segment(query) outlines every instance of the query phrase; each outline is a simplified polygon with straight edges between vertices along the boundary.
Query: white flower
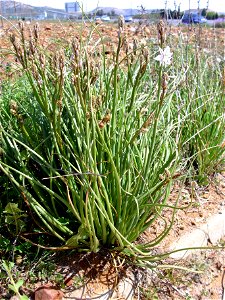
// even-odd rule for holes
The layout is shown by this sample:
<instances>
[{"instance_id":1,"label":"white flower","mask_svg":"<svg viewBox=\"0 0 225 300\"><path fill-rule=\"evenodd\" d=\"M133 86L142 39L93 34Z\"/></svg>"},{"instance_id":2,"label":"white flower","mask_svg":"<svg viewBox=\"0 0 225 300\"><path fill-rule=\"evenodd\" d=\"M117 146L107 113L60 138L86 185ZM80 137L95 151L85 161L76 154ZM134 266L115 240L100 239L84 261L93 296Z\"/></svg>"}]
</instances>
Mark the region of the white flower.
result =
<instances>
[{"instance_id":1,"label":"white flower","mask_svg":"<svg viewBox=\"0 0 225 300\"><path fill-rule=\"evenodd\" d=\"M159 47L160 54L156 57L154 59L160 62L160 65L166 66L170 64L171 63L172 55L173 55L170 50L170 48L168 45L164 50L160 48Z\"/></svg>"}]
</instances>

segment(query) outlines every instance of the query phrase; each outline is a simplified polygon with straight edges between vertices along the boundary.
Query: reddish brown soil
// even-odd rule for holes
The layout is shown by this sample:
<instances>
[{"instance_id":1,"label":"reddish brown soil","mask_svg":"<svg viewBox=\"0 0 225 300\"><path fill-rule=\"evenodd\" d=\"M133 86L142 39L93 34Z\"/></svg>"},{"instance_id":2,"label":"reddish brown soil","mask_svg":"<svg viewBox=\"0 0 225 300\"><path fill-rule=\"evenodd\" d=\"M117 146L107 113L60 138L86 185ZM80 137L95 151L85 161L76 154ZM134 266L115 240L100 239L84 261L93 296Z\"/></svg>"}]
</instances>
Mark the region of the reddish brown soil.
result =
<instances>
[{"instance_id":1,"label":"reddish brown soil","mask_svg":"<svg viewBox=\"0 0 225 300\"><path fill-rule=\"evenodd\" d=\"M90 51L95 43L100 40L105 44L107 56L108 55L112 54L118 39L118 33L117 24L96 24L88 22L84 23L69 22L49 22L43 21L39 23L40 44L45 48L45 51L53 51L54 53L63 46L67 47L69 43L71 43L74 38L84 41L88 39ZM180 38L188 43L195 43L201 49L215 53L219 53L223 54L224 50L224 29L206 28L179 26L173 27L167 26L166 31L167 40L171 47L176 48ZM126 45L131 46L135 38L139 46L141 44L144 45L149 42L153 42L157 45L158 41L157 30L157 25L149 25L146 21L142 24L136 23L126 25L124 33L126 37ZM6 68L8 63L14 61L13 57L9 52L12 47L9 41L9 37L11 33L18 35L18 24L4 21L4 27L0 29L0 42L1 46L0 59L0 72L1 78L6 77ZM29 37L36 22L32 22L29 24L25 24L25 35Z\"/></svg>"}]
</instances>

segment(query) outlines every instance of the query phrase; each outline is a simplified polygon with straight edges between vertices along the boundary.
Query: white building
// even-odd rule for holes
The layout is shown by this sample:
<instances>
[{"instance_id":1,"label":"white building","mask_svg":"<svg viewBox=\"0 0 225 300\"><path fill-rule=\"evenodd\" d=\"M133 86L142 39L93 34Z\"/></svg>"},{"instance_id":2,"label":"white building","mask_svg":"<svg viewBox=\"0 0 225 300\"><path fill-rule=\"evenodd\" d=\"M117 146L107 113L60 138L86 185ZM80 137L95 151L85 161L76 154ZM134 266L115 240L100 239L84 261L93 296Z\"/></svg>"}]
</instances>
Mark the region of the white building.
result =
<instances>
[{"instance_id":1,"label":"white building","mask_svg":"<svg viewBox=\"0 0 225 300\"><path fill-rule=\"evenodd\" d=\"M81 7L78 1L74 2L66 2L65 5L65 9L67 13L71 14L76 13L80 11L81 11Z\"/></svg>"}]
</instances>

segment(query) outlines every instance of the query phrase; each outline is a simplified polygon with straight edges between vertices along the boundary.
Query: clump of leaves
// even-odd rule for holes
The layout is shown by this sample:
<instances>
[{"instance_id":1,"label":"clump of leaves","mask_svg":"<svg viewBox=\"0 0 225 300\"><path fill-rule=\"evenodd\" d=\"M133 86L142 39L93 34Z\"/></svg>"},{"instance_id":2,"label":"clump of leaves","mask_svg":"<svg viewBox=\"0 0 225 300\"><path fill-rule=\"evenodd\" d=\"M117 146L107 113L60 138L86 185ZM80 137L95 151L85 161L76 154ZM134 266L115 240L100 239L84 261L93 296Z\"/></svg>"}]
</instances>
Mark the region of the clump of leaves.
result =
<instances>
[{"instance_id":1,"label":"clump of leaves","mask_svg":"<svg viewBox=\"0 0 225 300\"><path fill-rule=\"evenodd\" d=\"M4 211L3 212L5 216L5 224L6 222L7 226L12 227L13 225L14 229L15 235L18 235L20 231L21 232L25 230L26 226L25 222L24 222L23 218L27 217L27 215L24 211L19 208L18 207L18 203L8 203L6 206Z\"/></svg>"}]
</instances>

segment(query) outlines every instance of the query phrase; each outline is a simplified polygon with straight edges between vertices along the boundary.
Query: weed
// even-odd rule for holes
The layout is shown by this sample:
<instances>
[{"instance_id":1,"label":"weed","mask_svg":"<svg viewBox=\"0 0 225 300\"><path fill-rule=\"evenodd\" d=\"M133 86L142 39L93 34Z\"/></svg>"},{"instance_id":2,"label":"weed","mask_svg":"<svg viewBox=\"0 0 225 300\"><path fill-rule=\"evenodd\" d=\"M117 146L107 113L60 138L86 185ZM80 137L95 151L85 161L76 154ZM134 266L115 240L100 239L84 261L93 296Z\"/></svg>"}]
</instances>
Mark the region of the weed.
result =
<instances>
[{"instance_id":1,"label":"weed","mask_svg":"<svg viewBox=\"0 0 225 300\"><path fill-rule=\"evenodd\" d=\"M16 282L13 277L12 272L14 265L14 263L12 262L7 262L3 260L2 262L2 266L5 271L6 272L11 283L9 285L8 283L8 288L13 291L20 300L29 300L29 298L25 295L21 295L19 291L24 282L23 279L18 279Z\"/></svg>"}]
</instances>

